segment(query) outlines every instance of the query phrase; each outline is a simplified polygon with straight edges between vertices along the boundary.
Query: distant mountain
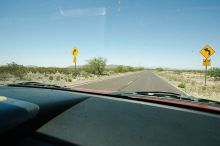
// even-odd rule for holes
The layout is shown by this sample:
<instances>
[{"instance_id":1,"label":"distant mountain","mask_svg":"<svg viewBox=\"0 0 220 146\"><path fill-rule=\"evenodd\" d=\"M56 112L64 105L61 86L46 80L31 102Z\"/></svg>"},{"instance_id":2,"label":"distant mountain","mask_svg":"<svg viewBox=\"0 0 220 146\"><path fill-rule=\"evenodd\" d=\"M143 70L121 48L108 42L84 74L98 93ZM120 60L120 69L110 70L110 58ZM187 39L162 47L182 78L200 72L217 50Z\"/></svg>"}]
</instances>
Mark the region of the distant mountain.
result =
<instances>
[{"instance_id":1,"label":"distant mountain","mask_svg":"<svg viewBox=\"0 0 220 146\"><path fill-rule=\"evenodd\" d=\"M80 68L84 67L84 65L76 65L76 68ZM75 68L75 65L70 65L72 66L68 66L65 68Z\"/></svg>"},{"instance_id":2,"label":"distant mountain","mask_svg":"<svg viewBox=\"0 0 220 146\"><path fill-rule=\"evenodd\" d=\"M110 64L111 65L107 65L106 68L109 69L113 69L119 67L117 66L121 66L120 65ZM132 66L130 67L138 68L141 66ZM122 65L123 66L131 66L129 65Z\"/></svg>"},{"instance_id":3,"label":"distant mountain","mask_svg":"<svg viewBox=\"0 0 220 146\"><path fill-rule=\"evenodd\" d=\"M107 67L105 68L109 69L113 69L119 66L119 65L110 64L105 66ZM75 66L78 68L84 67L84 65L79 65ZM75 67L74 65L70 65L72 66L68 66L67 68L75 68Z\"/></svg>"},{"instance_id":4,"label":"distant mountain","mask_svg":"<svg viewBox=\"0 0 220 146\"><path fill-rule=\"evenodd\" d=\"M108 69L113 69L118 67L120 65L110 64L105 67Z\"/></svg>"},{"instance_id":5,"label":"distant mountain","mask_svg":"<svg viewBox=\"0 0 220 146\"><path fill-rule=\"evenodd\" d=\"M31 65L27 65L27 66L24 67L37 67L39 66Z\"/></svg>"}]
</instances>

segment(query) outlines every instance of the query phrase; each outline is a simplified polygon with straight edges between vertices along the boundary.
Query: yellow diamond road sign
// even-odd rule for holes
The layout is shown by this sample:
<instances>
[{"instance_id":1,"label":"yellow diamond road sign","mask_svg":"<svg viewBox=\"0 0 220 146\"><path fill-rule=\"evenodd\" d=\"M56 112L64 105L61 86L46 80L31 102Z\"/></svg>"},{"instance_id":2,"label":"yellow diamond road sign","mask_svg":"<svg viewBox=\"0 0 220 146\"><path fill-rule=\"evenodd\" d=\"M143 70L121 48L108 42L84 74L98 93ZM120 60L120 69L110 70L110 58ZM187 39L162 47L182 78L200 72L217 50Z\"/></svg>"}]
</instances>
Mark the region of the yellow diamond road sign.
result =
<instances>
[{"instance_id":1,"label":"yellow diamond road sign","mask_svg":"<svg viewBox=\"0 0 220 146\"><path fill-rule=\"evenodd\" d=\"M72 53L74 56L77 56L78 52L79 52L77 48L73 48Z\"/></svg>"},{"instance_id":2,"label":"yellow diamond road sign","mask_svg":"<svg viewBox=\"0 0 220 146\"><path fill-rule=\"evenodd\" d=\"M211 46L207 45L199 52L207 59L208 58L215 53L215 51L214 48L213 50Z\"/></svg>"},{"instance_id":3,"label":"yellow diamond road sign","mask_svg":"<svg viewBox=\"0 0 220 146\"><path fill-rule=\"evenodd\" d=\"M211 60L209 59L203 59L203 66L210 66L211 64Z\"/></svg>"},{"instance_id":4,"label":"yellow diamond road sign","mask_svg":"<svg viewBox=\"0 0 220 146\"><path fill-rule=\"evenodd\" d=\"M77 59L75 55L74 58L73 62L76 63L77 61Z\"/></svg>"}]
</instances>

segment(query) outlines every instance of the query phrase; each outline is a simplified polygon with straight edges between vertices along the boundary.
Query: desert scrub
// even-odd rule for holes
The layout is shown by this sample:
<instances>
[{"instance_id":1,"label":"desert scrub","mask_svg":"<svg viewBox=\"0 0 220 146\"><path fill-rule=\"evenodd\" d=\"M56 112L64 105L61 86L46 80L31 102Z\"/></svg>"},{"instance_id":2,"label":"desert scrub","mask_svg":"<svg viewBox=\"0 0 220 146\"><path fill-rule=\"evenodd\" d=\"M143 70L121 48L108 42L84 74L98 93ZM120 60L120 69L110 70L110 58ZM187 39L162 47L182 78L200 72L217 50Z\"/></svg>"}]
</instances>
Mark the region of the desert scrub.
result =
<instances>
[{"instance_id":1,"label":"desert scrub","mask_svg":"<svg viewBox=\"0 0 220 146\"><path fill-rule=\"evenodd\" d=\"M0 75L0 81L6 81L13 77L13 75L5 73L1 74Z\"/></svg>"},{"instance_id":2,"label":"desert scrub","mask_svg":"<svg viewBox=\"0 0 220 146\"><path fill-rule=\"evenodd\" d=\"M194 86L196 85L196 81L191 81L191 85Z\"/></svg>"},{"instance_id":3,"label":"desert scrub","mask_svg":"<svg viewBox=\"0 0 220 146\"><path fill-rule=\"evenodd\" d=\"M53 79L52 75L51 77L50 75L49 80L51 80L52 82Z\"/></svg>"},{"instance_id":4,"label":"desert scrub","mask_svg":"<svg viewBox=\"0 0 220 146\"><path fill-rule=\"evenodd\" d=\"M56 81L60 81L60 76L57 76L56 79Z\"/></svg>"},{"instance_id":5,"label":"desert scrub","mask_svg":"<svg viewBox=\"0 0 220 146\"><path fill-rule=\"evenodd\" d=\"M186 87L185 83L179 83L178 86L180 88L185 88Z\"/></svg>"},{"instance_id":6,"label":"desert scrub","mask_svg":"<svg viewBox=\"0 0 220 146\"><path fill-rule=\"evenodd\" d=\"M210 68L208 72L208 74L209 76L214 78L216 82L217 81L220 81L220 68L214 67L212 68Z\"/></svg>"},{"instance_id":7,"label":"desert scrub","mask_svg":"<svg viewBox=\"0 0 220 146\"><path fill-rule=\"evenodd\" d=\"M204 86L204 71L195 71L191 70L193 71L184 71L180 74L179 75L175 73L173 72L175 71L167 71L157 72L155 71L156 74L163 77L169 81L171 83L177 87L181 89L181 87L184 91L193 96L200 98L208 99L218 101L220 101L220 81L218 81L213 77L208 77L207 84L207 86ZM217 69L214 69L209 72L214 72L213 75L214 76L218 76L216 75L218 71ZM186 86L183 89L182 87Z\"/></svg>"},{"instance_id":8,"label":"desert scrub","mask_svg":"<svg viewBox=\"0 0 220 146\"><path fill-rule=\"evenodd\" d=\"M72 82L72 79L69 79L66 81L71 82Z\"/></svg>"},{"instance_id":9,"label":"desert scrub","mask_svg":"<svg viewBox=\"0 0 220 146\"><path fill-rule=\"evenodd\" d=\"M160 67L155 69L157 70L155 71L159 72L164 71L164 69Z\"/></svg>"},{"instance_id":10,"label":"desert scrub","mask_svg":"<svg viewBox=\"0 0 220 146\"><path fill-rule=\"evenodd\" d=\"M86 78L89 78L89 75L88 74L84 74L85 79Z\"/></svg>"},{"instance_id":11,"label":"desert scrub","mask_svg":"<svg viewBox=\"0 0 220 146\"><path fill-rule=\"evenodd\" d=\"M172 71L175 72L173 73L178 75L182 74L182 71L178 70Z\"/></svg>"},{"instance_id":12,"label":"desert scrub","mask_svg":"<svg viewBox=\"0 0 220 146\"><path fill-rule=\"evenodd\" d=\"M77 75L76 73L75 73L70 76L70 77L74 79L76 79Z\"/></svg>"}]
</instances>

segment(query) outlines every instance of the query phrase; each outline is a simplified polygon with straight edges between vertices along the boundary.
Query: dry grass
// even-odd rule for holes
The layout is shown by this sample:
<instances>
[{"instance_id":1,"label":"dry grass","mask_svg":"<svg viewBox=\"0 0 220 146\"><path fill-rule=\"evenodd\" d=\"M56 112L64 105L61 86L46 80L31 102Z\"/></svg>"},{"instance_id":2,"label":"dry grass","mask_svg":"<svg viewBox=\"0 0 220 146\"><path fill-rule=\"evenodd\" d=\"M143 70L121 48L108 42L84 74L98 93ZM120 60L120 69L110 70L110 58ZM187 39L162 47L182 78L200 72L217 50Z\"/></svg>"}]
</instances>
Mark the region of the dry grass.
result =
<instances>
[{"instance_id":1,"label":"dry grass","mask_svg":"<svg viewBox=\"0 0 220 146\"><path fill-rule=\"evenodd\" d=\"M13 83L28 81L35 81L50 84L54 84L62 86L68 86L73 84L77 84L85 81L96 80L103 78L106 78L110 76L132 72L140 71L144 69L145 68L136 68L129 66L120 66L116 68L107 69L97 72L93 70L93 66L92 65L88 66L88 65L81 67L77 68L77 72L74 71L74 68L68 68L46 67L26 67L22 65L19 65L14 62L13 62L3 66L0 66L0 85L3 84L3 85Z\"/></svg>"},{"instance_id":2,"label":"dry grass","mask_svg":"<svg viewBox=\"0 0 220 146\"><path fill-rule=\"evenodd\" d=\"M215 81L213 78L209 77L207 79L207 86L204 85L204 73L200 72L198 72L192 71L194 72L188 71L161 71L159 72L154 72L158 75L162 77L172 84L177 87L180 83L184 83L186 85L185 88L180 88L184 91L193 96L197 97L211 100L220 101L220 81Z\"/></svg>"},{"instance_id":3,"label":"dry grass","mask_svg":"<svg viewBox=\"0 0 220 146\"><path fill-rule=\"evenodd\" d=\"M26 74L22 77L22 79L15 76L9 74L5 74L4 77L5 78L0 79L0 84L4 85L7 84L20 82L27 81L37 81L42 83L53 84L59 85L62 86L66 86L77 83L81 81L95 79L99 78L99 76L90 74L90 75L87 74L83 75L81 74L75 77L73 74L69 74L55 73L48 74L44 73L32 73L30 72ZM104 74L103 76L105 76Z\"/></svg>"},{"instance_id":4,"label":"dry grass","mask_svg":"<svg viewBox=\"0 0 220 146\"><path fill-rule=\"evenodd\" d=\"M30 81L35 81L48 84L53 84L61 86L65 86L69 87L78 85L89 82L112 78L120 76L123 76L127 74L137 73L135 72L117 73L109 71L103 75L99 75L89 74L85 73L85 74L82 73L76 76L76 78L73 74L69 74L55 73L47 74L49 73L32 73L30 72L26 74L21 78L14 76L10 74L0 74L0 85L4 85L12 83L16 83Z\"/></svg>"}]
</instances>

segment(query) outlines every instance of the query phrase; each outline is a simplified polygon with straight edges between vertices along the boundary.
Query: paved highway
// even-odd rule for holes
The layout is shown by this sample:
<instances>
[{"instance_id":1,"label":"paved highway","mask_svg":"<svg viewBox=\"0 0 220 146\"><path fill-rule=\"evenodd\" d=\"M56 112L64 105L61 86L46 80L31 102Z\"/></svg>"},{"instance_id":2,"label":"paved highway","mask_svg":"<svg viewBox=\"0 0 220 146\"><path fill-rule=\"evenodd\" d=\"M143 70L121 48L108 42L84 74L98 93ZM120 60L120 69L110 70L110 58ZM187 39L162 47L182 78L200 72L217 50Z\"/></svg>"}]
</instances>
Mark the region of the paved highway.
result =
<instances>
[{"instance_id":1,"label":"paved highway","mask_svg":"<svg viewBox=\"0 0 220 146\"><path fill-rule=\"evenodd\" d=\"M143 72L138 72L136 73L123 76L111 79L100 81L90 83L82 85L76 86L78 88L85 88L98 90L102 90L121 91L129 91L133 92L138 91L163 91L172 92L176 93L183 94L182 92L168 83L164 80L149 71L141 71Z\"/></svg>"}]
</instances>

